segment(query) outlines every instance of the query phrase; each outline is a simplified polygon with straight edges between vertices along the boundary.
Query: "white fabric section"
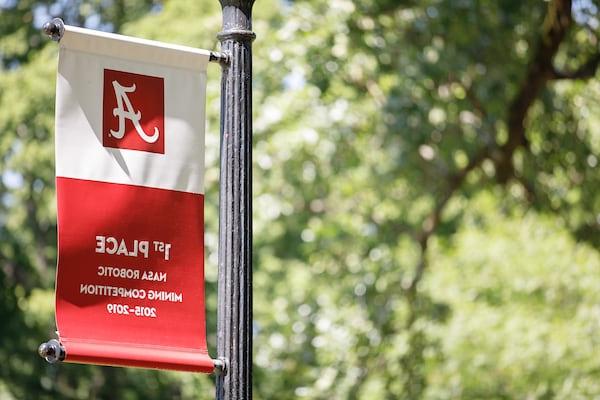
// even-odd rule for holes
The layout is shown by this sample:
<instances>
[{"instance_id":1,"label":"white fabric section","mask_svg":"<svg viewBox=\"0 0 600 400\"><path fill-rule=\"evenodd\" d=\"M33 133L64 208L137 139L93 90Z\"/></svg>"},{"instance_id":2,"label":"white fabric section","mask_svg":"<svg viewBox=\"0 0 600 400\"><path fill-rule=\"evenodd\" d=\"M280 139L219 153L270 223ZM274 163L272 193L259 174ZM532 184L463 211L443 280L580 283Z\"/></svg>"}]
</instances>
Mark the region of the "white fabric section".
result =
<instances>
[{"instance_id":1,"label":"white fabric section","mask_svg":"<svg viewBox=\"0 0 600 400\"><path fill-rule=\"evenodd\" d=\"M205 70L210 56L210 51L206 50L142 39L70 26L66 24L64 34L60 41L61 47L111 57L120 57L141 62L181 68Z\"/></svg>"},{"instance_id":2,"label":"white fabric section","mask_svg":"<svg viewBox=\"0 0 600 400\"><path fill-rule=\"evenodd\" d=\"M197 193L204 193L204 132L205 128L206 64L199 66L194 70L186 68L177 68L73 50L61 42L57 86L56 109L56 176L106 182L128 184ZM102 128L104 69L108 69L164 78L165 118L164 125L165 154L158 154L133 150L103 147ZM160 53L162 48L147 50ZM130 55L124 52L123 57Z\"/></svg>"}]
</instances>

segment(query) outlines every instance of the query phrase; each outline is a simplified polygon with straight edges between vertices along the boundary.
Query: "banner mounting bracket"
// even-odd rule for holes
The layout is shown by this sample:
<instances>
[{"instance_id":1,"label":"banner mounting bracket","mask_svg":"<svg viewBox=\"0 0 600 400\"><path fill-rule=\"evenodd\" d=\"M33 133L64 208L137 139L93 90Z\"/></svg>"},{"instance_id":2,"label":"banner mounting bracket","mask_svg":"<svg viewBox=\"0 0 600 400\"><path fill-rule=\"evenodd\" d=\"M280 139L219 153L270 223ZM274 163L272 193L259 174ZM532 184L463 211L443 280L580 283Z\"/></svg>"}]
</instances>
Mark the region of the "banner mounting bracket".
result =
<instances>
[{"instance_id":1,"label":"banner mounting bracket","mask_svg":"<svg viewBox=\"0 0 600 400\"><path fill-rule=\"evenodd\" d=\"M64 21L60 18L55 18L45 23L42 28L43 33L47 35L51 40L58 42L61 40L64 35L65 31L65 26ZM209 58L209 62L215 62L220 64L225 65L229 63L229 55L226 53L214 51L210 51Z\"/></svg>"},{"instance_id":2,"label":"banner mounting bracket","mask_svg":"<svg viewBox=\"0 0 600 400\"><path fill-rule=\"evenodd\" d=\"M221 64L225 65L229 63L229 54L227 53L211 51L210 53L209 60L211 62L217 62Z\"/></svg>"},{"instance_id":3,"label":"banner mounting bracket","mask_svg":"<svg viewBox=\"0 0 600 400\"><path fill-rule=\"evenodd\" d=\"M213 359L214 367L214 371L215 375L225 375L227 374L228 366L228 361L225 357L220 357L216 359Z\"/></svg>"}]
</instances>

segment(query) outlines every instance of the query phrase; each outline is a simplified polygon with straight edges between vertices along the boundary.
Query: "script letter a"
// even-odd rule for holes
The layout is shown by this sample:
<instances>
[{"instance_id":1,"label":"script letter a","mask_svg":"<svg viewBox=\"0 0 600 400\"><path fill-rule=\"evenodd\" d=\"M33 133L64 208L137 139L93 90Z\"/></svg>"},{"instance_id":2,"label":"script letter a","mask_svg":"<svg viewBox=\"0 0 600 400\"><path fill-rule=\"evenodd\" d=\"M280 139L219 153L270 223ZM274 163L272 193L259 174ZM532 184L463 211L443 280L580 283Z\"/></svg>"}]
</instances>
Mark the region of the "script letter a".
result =
<instances>
[{"instance_id":1,"label":"script letter a","mask_svg":"<svg viewBox=\"0 0 600 400\"><path fill-rule=\"evenodd\" d=\"M114 90L117 103L117 107L113 109L113 115L119 118L119 126L117 132L111 129L110 132L112 136L118 139L124 138L125 130L125 119L129 119L133 123L134 127L141 139L148 143L155 143L159 137L159 129L154 126L154 132L151 136L145 133L140 123L142 115L139 109L136 113L126 93L133 93L136 89L136 85L134 84L130 86L123 86L113 79L112 83Z\"/></svg>"}]
</instances>

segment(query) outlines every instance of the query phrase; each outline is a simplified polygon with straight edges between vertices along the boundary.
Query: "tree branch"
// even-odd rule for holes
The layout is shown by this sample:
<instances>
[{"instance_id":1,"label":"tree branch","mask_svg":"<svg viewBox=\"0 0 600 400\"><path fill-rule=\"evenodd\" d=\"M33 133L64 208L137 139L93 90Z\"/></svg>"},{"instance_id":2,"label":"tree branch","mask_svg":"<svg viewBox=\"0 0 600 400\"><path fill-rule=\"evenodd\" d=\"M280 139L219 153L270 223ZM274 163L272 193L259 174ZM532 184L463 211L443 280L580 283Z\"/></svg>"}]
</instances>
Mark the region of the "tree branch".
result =
<instances>
[{"instance_id":1,"label":"tree branch","mask_svg":"<svg viewBox=\"0 0 600 400\"><path fill-rule=\"evenodd\" d=\"M479 114L479 117L483 119L487 118L488 114L483 104L475 92L475 88L472 85L468 87L464 84L463 87L465 89L466 97L469 101L473 107L475 111Z\"/></svg>"},{"instance_id":2,"label":"tree branch","mask_svg":"<svg viewBox=\"0 0 600 400\"><path fill-rule=\"evenodd\" d=\"M416 292L416 287L422 278L423 274L427 267L426 254L430 237L434 234L441 221L442 214L448 202L465 181L469 173L480 166L482 162L490 156L489 147L484 147L472 157L469 162L465 167L448 178L449 184L446 190L438 200L436 205L433 211L422 225L422 229L415 235L420 247L420 259L413 276L407 288L409 296L414 296Z\"/></svg>"},{"instance_id":3,"label":"tree branch","mask_svg":"<svg viewBox=\"0 0 600 400\"><path fill-rule=\"evenodd\" d=\"M560 80L564 79L579 80L579 79L583 80L593 78L596 74L598 67L600 64L600 53L598 53L593 56L586 62L574 71L561 71L555 68L552 69L552 74L550 78L554 80Z\"/></svg>"},{"instance_id":4,"label":"tree branch","mask_svg":"<svg viewBox=\"0 0 600 400\"><path fill-rule=\"evenodd\" d=\"M406 289L410 302L414 301L416 294L416 289L427 267L427 261L426 254L430 237L434 234L440 223L443 212L450 199L463 184L469 173L474 169L479 167L485 159L490 158L495 161L496 171L496 178L499 183L506 183L508 179L515 177L514 168L512 161L515 150L521 146L527 146L527 141L525 135L525 119L530 108L542 89L555 73L553 61L560 45L564 40L568 30L572 26L571 0L553 0L548 6L542 29L541 39L538 44L533 57L529 63L525 76L509 106L507 116L508 138L507 142L492 151L491 147L484 147L471 158L467 166L450 177L449 184L446 190L438 200L435 208L423 224L421 231L415 235L420 247L420 260L417 265L412 279ZM584 67L591 68L587 62ZM477 111L482 112L483 108Z\"/></svg>"},{"instance_id":5,"label":"tree branch","mask_svg":"<svg viewBox=\"0 0 600 400\"><path fill-rule=\"evenodd\" d=\"M513 155L516 149L521 146L528 146L525 134L525 119L530 108L542 89L554 74L553 59L572 24L571 6L572 8L572 0L555 0L549 3L547 13L544 20L541 38L534 53L534 56L528 65L524 80L522 81L515 97L509 106L507 118L508 136L507 142L500 146L500 157L496 159L496 178L499 183L506 183L514 174L512 160Z\"/></svg>"}]
</instances>

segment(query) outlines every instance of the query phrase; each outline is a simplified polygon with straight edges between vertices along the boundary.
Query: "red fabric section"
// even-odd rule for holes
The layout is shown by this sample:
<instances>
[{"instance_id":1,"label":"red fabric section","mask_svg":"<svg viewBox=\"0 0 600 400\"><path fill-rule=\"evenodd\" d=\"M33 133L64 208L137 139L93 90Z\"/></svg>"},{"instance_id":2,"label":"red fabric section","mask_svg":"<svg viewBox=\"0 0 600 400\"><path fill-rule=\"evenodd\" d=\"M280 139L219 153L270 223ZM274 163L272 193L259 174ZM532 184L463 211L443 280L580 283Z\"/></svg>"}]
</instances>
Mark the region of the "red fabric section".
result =
<instances>
[{"instance_id":1,"label":"red fabric section","mask_svg":"<svg viewBox=\"0 0 600 400\"><path fill-rule=\"evenodd\" d=\"M213 363L207 352L205 332L203 218L203 195L160 189L58 177L57 182L59 250L56 293L56 316L60 339L66 349L66 361L99 363L100 364L211 372Z\"/></svg>"}]
</instances>

